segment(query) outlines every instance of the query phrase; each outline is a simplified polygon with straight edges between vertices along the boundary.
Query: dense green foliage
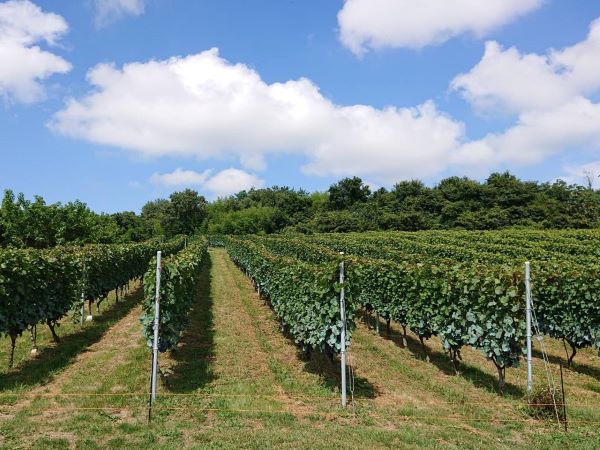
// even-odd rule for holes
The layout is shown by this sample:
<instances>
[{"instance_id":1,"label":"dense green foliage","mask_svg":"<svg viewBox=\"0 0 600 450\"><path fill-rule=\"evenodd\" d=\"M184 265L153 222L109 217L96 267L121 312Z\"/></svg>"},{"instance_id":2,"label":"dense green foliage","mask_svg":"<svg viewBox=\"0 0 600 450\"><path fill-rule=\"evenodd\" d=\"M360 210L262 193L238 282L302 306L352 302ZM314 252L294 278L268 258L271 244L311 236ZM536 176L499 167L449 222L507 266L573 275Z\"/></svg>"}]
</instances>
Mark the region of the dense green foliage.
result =
<instances>
[{"instance_id":1,"label":"dense green foliage","mask_svg":"<svg viewBox=\"0 0 600 450\"><path fill-rule=\"evenodd\" d=\"M327 192L310 194L302 190L296 191L286 188L274 188L244 191L225 199L219 199L208 206L208 217L203 226L204 231L211 233L223 233L238 234L295 231L306 233L393 230L411 231L433 229L452 229L483 230L513 227L556 228L591 228L600 226L600 191L576 185L568 185L562 181L550 183L524 182L508 173L494 173L483 183L466 178L453 177L445 179L432 188L416 180L399 182L390 190L383 188L373 191L359 178L346 178L332 185Z\"/></svg>"},{"instance_id":2,"label":"dense green foliage","mask_svg":"<svg viewBox=\"0 0 600 450\"><path fill-rule=\"evenodd\" d=\"M163 237L170 238L180 234L192 235L205 220L207 213L207 205L205 199L196 192L189 189L173 193L168 200L158 200L147 203L142 209L141 216L129 211L120 212L109 215L95 213L80 201L71 202L64 205L59 203L48 204L38 195L33 201L28 201L21 193L17 197L9 190L5 191L0 211L0 247L48 249L58 245L77 245L97 243L109 244L120 243L142 242L155 237Z\"/></svg>"},{"instance_id":3,"label":"dense green foliage","mask_svg":"<svg viewBox=\"0 0 600 450\"><path fill-rule=\"evenodd\" d=\"M171 194L169 198L150 201L143 206L139 215L129 211L120 212L109 215L93 213L83 202L47 205L40 196L29 202L22 194L16 197L7 190L0 210L0 246L44 248L67 244L139 242L161 236L169 238L178 234L192 235L196 233L245 235L288 232L313 233L391 230L411 231L441 229L484 230L510 228L535 228L539 229L592 228L600 226L600 191L593 190L591 186L567 185L563 180L550 183L524 182L508 173L493 173L482 183L466 178L452 177L441 180L435 187L428 187L418 180L398 182L389 190L382 188L373 191L359 177L347 178L331 185L327 191L314 193L282 187L248 190L208 203L204 197L189 189Z\"/></svg>"},{"instance_id":4,"label":"dense green foliage","mask_svg":"<svg viewBox=\"0 0 600 450\"><path fill-rule=\"evenodd\" d=\"M4 196L0 210L0 246L46 248L67 244L110 243L119 241L120 230L117 224L108 215L99 215L93 212L83 203L76 201L62 205L58 203L49 205L40 197L36 196L34 201L27 201L22 193L15 198L13 192L6 190Z\"/></svg>"},{"instance_id":5,"label":"dense green foliage","mask_svg":"<svg viewBox=\"0 0 600 450\"><path fill-rule=\"evenodd\" d=\"M194 299L198 281L201 274L200 266L207 255L208 243L207 238L201 237L191 242L185 249L161 260L159 332L159 350L162 352L175 347L188 323L190 307ZM157 261L155 256L147 266L144 276L144 293L143 314L141 320L143 327L143 334L149 346L152 347L153 341L153 327L156 286L156 271Z\"/></svg>"},{"instance_id":6,"label":"dense green foliage","mask_svg":"<svg viewBox=\"0 0 600 450\"><path fill-rule=\"evenodd\" d=\"M75 257L62 249L47 251L6 249L0 251L0 333L9 335L14 345L16 338L27 328L37 324L46 322L51 324L63 315L67 313L78 297L77 293L81 285L81 270ZM9 365L13 365L11 356Z\"/></svg>"},{"instance_id":7,"label":"dense green foliage","mask_svg":"<svg viewBox=\"0 0 600 450\"><path fill-rule=\"evenodd\" d=\"M340 339L341 329L339 301L339 270L338 261L334 260L320 263L312 261L308 262L273 254L249 239L239 239L231 237L223 237L223 242L230 256L237 265L249 274L256 286L269 300L281 323L282 329L289 334L304 351L315 349L330 352L338 352L340 348ZM347 310L348 328L348 340L354 325L354 314L353 303L349 301ZM351 292L347 291L347 298L351 300Z\"/></svg>"},{"instance_id":8,"label":"dense green foliage","mask_svg":"<svg viewBox=\"0 0 600 450\"><path fill-rule=\"evenodd\" d=\"M600 248L600 234L596 231L524 231L470 232L375 233L317 236L308 239L338 250L400 262L407 261L435 267L444 267L459 263L465 272L474 266L478 274L484 274L487 270L505 267L508 273L513 272L513 279L521 279L525 260L530 260L532 267L532 290L541 330L554 337L563 339L570 344L573 350L594 345L600 346L600 296L599 292L600 266L596 261Z\"/></svg>"},{"instance_id":9,"label":"dense green foliage","mask_svg":"<svg viewBox=\"0 0 600 450\"><path fill-rule=\"evenodd\" d=\"M87 301L102 300L110 290L119 288L132 279L143 275L152 256L158 249L162 249L167 253L172 253L183 246L185 240L181 237L162 244L157 240L134 244L96 245L81 247L59 247L49 250L19 249L0 249L0 333L9 335L14 345L16 338L28 328L40 323L47 323L55 337L54 325L75 306L79 304L82 291Z\"/></svg>"},{"instance_id":10,"label":"dense green foliage","mask_svg":"<svg viewBox=\"0 0 600 450\"><path fill-rule=\"evenodd\" d=\"M343 250L347 270L346 287L352 294L349 309L363 308L376 310L385 318L391 319L410 329L422 339L437 335L457 366L462 346L470 346L480 350L497 366L501 388L506 368L519 365L525 332L523 261L531 258L533 298L541 330L555 338L565 339L573 349L600 345L600 266L590 256L599 251L600 233L593 231L553 232L543 231L513 232L436 232L415 233L373 233L233 238L225 238L225 244L232 255L259 283L270 297L280 318L286 303L303 302L293 294L287 297L279 291L274 303L269 286L274 273L281 271L287 289L293 290L298 282L295 273L306 264L321 268L335 268ZM304 301L326 304L320 298L322 288L304 292ZM302 315L284 320L288 327L311 316ZM327 322L315 321L312 326L316 329L327 329ZM340 317L330 316L330 324L334 324ZM335 285L330 276L330 287Z\"/></svg>"}]
</instances>

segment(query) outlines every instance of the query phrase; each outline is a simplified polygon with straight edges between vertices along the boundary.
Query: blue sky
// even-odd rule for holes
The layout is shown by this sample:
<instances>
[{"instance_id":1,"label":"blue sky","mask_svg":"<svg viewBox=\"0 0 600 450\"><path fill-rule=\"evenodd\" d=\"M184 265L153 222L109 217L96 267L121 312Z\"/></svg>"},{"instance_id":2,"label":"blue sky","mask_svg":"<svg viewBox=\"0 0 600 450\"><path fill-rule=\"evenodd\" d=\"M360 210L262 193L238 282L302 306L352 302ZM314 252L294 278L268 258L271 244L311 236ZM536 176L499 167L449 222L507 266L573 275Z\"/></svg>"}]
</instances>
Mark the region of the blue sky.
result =
<instances>
[{"instance_id":1,"label":"blue sky","mask_svg":"<svg viewBox=\"0 0 600 450\"><path fill-rule=\"evenodd\" d=\"M98 211L139 210L145 202L190 186L210 198L253 186L285 185L321 191L343 176L359 175L373 185L391 187L396 180L419 178L432 185L447 175L466 175L483 180L490 172L507 169L526 179L581 181L584 170L600 174L600 20L600 2L593 0L490 0L475 8L471 0L456 0L450 9L446 0L255 0L90 0L0 1L0 187L31 195L40 194L50 202L80 199Z\"/></svg>"}]
</instances>

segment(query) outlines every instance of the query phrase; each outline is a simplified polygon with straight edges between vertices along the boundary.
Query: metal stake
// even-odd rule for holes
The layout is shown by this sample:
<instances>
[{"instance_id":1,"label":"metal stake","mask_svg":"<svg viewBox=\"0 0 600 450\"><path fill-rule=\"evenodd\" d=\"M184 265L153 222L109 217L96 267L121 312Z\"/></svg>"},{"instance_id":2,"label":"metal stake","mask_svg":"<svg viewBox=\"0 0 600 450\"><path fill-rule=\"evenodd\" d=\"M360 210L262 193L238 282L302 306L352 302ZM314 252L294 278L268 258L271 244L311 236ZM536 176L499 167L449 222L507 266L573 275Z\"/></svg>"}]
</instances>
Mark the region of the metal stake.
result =
<instances>
[{"instance_id":1,"label":"metal stake","mask_svg":"<svg viewBox=\"0 0 600 450\"><path fill-rule=\"evenodd\" d=\"M568 430L567 419L566 398L564 386L563 372L563 368L562 363L559 363L560 369L561 384L562 400L563 405L564 425L564 431L567 432Z\"/></svg>"},{"instance_id":2,"label":"metal stake","mask_svg":"<svg viewBox=\"0 0 600 450\"><path fill-rule=\"evenodd\" d=\"M85 312L84 310L85 306L84 291L82 288L81 297L81 301L80 320L80 325L83 325L84 323L84 318Z\"/></svg>"},{"instance_id":3,"label":"metal stake","mask_svg":"<svg viewBox=\"0 0 600 450\"><path fill-rule=\"evenodd\" d=\"M527 389L528 395L531 395L533 387L532 370L532 342L531 319L531 296L530 273L530 262L525 262L525 276L526 298L526 327L527 349Z\"/></svg>"},{"instance_id":4,"label":"metal stake","mask_svg":"<svg viewBox=\"0 0 600 450\"><path fill-rule=\"evenodd\" d=\"M81 296L81 300L80 321L80 325L84 325L84 318L85 310L84 312L85 306L85 276L86 266L84 262L83 269L84 284L82 287Z\"/></svg>"},{"instance_id":5,"label":"metal stake","mask_svg":"<svg viewBox=\"0 0 600 450\"><path fill-rule=\"evenodd\" d=\"M151 403L156 400L157 377L158 365L158 350L159 328L159 311L160 291L161 269L161 251L157 251L156 281L155 305L154 324L153 354L152 361L151 388Z\"/></svg>"},{"instance_id":6,"label":"metal stake","mask_svg":"<svg viewBox=\"0 0 600 450\"><path fill-rule=\"evenodd\" d=\"M341 350L341 391L342 399L341 397L342 406L347 406L346 379L346 325L345 302L345 290L343 286L344 280L344 261L342 260L339 267L339 281L342 286L340 293L340 312L342 325L341 334L341 340L340 344ZM339 252L341 256L345 253Z\"/></svg>"}]
</instances>

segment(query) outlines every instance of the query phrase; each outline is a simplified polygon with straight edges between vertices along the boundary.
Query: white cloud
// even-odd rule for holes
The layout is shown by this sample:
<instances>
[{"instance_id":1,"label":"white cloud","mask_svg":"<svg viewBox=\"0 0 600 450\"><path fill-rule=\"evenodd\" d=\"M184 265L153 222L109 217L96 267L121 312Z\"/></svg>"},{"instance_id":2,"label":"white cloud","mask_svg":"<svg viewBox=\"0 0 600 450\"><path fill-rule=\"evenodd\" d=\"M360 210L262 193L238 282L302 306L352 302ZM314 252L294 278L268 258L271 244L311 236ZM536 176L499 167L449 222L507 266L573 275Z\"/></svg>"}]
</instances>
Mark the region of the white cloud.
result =
<instances>
[{"instance_id":1,"label":"white cloud","mask_svg":"<svg viewBox=\"0 0 600 450\"><path fill-rule=\"evenodd\" d=\"M367 0L346 0L338 15L341 42L357 54L361 54L370 49L378 49L387 47L404 48L419 48L444 42L453 37L466 33L471 33L477 36L481 36L539 7L543 0Z\"/></svg>"},{"instance_id":2,"label":"white cloud","mask_svg":"<svg viewBox=\"0 0 600 450\"><path fill-rule=\"evenodd\" d=\"M554 70L548 57L544 55L531 54L523 55L515 48L505 50L496 42L486 42L484 55L479 63L467 73L457 76L451 83L452 89L459 91L477 110L488 113L499 112L519 113L524 110L539 109L545 109L563 104L573 98L577 93L576 87L564 82L563 76Z\"/></svg>"},{"instance_id":3,"label":"white cloud","mask_svg":"<svg viewBox=\"0 0 600 450\"><path fill-rule=\"evenodd\" d=\"M264 170L266 156L277 153L294 153L304 155L308 160L304 170L311 174L362 175L379 182L390 183L406 177L429 176L447 168L452 152L459 146L464 132L463 125L440 113L431 101L414 108L375 108L365 105L339 106L325 98L314 83L306 79L266 84L254 70L242 64L232 64L220 57L216 48L199 54L143 63L132 63L120 68L105 64L98 65L88 73L88 81L93 87L92 92L80 99L69 99L63 110L55 114L49 126L56 132L73 137L135 151L145 156L181 155L203 159L236 156L245 168L252 170Z\"/></svg>"},{"instance_id":4,"label":"white cloud","mask_svg":"<svg viewBox=\"0 0 600 450\"><path fill-rule=\"evenodd\" d=\"M178 168L170 173L160 174L156 173L151 176L151 181L156 184L160 184L168 186L183 186L200 185L204 184L210 174L210 169L200 173L190 170L185 170Z\"/></svg>"},{"instance_id":5,"label":"white cloud","mask_svg":"<svg viewBox=\"0 0 600 450\"><path fill-rule=\"evenodd\" d=\"M412 108L389 107L380 109L367 105L338 105L326 98L314 83L304 78L269 84L263 81L258 73L244 64L233 64L220 57L217 48L190 56L127 64L120 68L106 64L97 65L87 74L92 91L80 98L68 100L64 108L55 114L49 126L58 133L96 143L128 149L146 157L185 156L196 159L237 158L245 170L264 171L267 157L274 154L295 154L307 159L301 170L308 175L360 176L379 184L390 184L402 179L431 176L454 170L475 175L494 169L536 164L551 155L583 149L594 151L600 149L600 106L589 97L600 90L600 21L595 21L586 40L571 47L542 54L524 54L514 48L504 49L495 42L487 43L484 57L472 70L455 78L452 84L477 109L488 114L499 113L516 115L514 126L473 141L466 140L464 125L439 111L431 100Z\"/></svg>"},{"instance_id":6,"label":"white cloud","mask_svg":"<svg viewBox=\"0 0 600 450\"><path fill-rule=\"evenodd\" d=\"M145 9L145 0L94 0L95 18L95 22L98 27L103 27L128 15L135 16L143 14Z\"/></svg>"},{"instance_id":7,"label":"white cloud","mask_svg":"<svg viewBox=\"0 0 600 450\"><path fill-rule=\"evenodd\" d=\"M538 109L542 110L563 105L578 96L585 96L597 92L600 88L600 18L592 23L587 38L574 46L559 50L550 50L546 55L530 54L522 54L515 48L504 49L497 43L492 41L486 43L484 55L479 63L466 74L460 74L451 83L451 88L458 91L478 110L489 112L500 110L517 114L526 111Z\"/></svg>"},{"instance_id":8,"label":"white cloud","mask_svg":"<svg viewBox=\"0 0 600 450\"><path fill-rule=\"evenodd\" d=\"M600 87L600 17L591 24L587 38L583 41L571 47L558 51L553 51L549 54L555 71L560 72L567 83L573 86L582 94L587 94L597 92Z\"/></svg>"},{"instance_id":9,"label":"white cloud","mask_svg":"<svg viewBox=\"0 0 600 450\"><path fill-rule=\"evenodd\" d=\"M573 46L560 50L550 50L544 55L520 53L516 48L503 49L496 42L488 42L482 60L468 73L457 76L451 84L452 88L459 91L477 110L488 114L509 113L517 116L517 122L502 133L490 133L481 140L467 143L456 155L462 162L470 158L480 164L505 164L528 165L538 163L550 155L571 150L600 150L600 104L594 103L590 96L600 91L600 19L591 24L590 33L585 40Z\"/></svg>"},{"instance_id":10,"label":"white cloud","mask_svg":"<svg viewBox=\"0 0 600 450\"><path fill-rule=\"evenodd\" d=\"M175 186L191 186L196 185L211 192L215 197L223 197L243 190L247 190L251 188L259 188L264 186L264 181L257 176L239 169L231 168L223 170L211 177L212 170L206 170L200 173L190 170L185 170L178 168L170 173L160 174L156 173L151 176L151 182L155 184L159 184L172 187Z\"/></svg>"},{"instance_id":11,"label":"white cloud","mask_svg":"<svg viewBox=\"0 0 600 450\"><path fill-rule=\"evenodd\" d=\"M45 97L45 91L41 81L56 73L66 73L71 70L71 65L64 59L50 52L41 49L37 44L43 42L53 46L68 30L68 25L62 17L56 14L44 12L36 5L28 1L11 1L0 3L0 95L6 99L23 103L31 103L41 100Z\"/></svg>"},{"instance_id":12,"label":"white cloud","mask_svg":"<svg viewBox=\"0 0 600 450\"><path fill-rule=\"evenodd\" d=\"M487 163L500 164L531 165L542 161L548 156L564 151L578 149L596 150L600 149L600 106L582 98L577 98L572 101L553 109L523 113L516 124L502 133L493 133L489 134L479 141L469 143L468 147L476 154L482 154L488 156L481 159Z\"/></svg>"},{"instance_id":13,"label":"white cloud","mask_svg":"<svg viewBox=\"0 0 600 450\"><path fill-rule=\"evenodd\" d=\"M204 184L204 188L209 190L218 197L223 197L244 190L248 190L252 188L260 188L264 186L264 181L256 176L241 170L232 168L228 168L218 173L207 180Z\"/></svg>"},{"instance_id":14,"label":"white cloud","mask_svg":"<svg viewBox=\"0 0 600 450\"><path fill-rule=\"evenodd\" d=\"M440 113L431 101L414 108L389 108L382 110L362 105L339 108L328 127L330 136L315 146L310 153L312 161L303 167L304 172L309 174L342 176L360 174L388 184L404 178L432 176L447 168L452 154L457 147L464 132L463 125Z\"/></svg>"}]
</instances>

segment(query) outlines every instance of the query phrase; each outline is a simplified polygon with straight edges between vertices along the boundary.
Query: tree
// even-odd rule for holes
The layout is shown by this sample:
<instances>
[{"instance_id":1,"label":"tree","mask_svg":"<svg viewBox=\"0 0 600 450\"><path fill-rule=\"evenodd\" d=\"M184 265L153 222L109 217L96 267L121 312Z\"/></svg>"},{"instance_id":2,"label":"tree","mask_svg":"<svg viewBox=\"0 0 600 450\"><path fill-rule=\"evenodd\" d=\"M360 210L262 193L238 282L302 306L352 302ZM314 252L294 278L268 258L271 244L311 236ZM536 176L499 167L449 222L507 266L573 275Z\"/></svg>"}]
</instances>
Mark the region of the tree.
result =
<instances>
[{"instance_id":1,"label":"tree","mask_svg":"<svg viewBox=\"0 0 600 450\"><path fill-rule=\"evenodd\" d=\"M408 199L412 197L418 197L422 195L427 189L425 185L419 180L411 180L409 181L402 181L394 185L392 192L398 202L403 202Z\"/></svg>"},{"instance_id":2,"label":"tree","mask_svg":"<svg viewBox=\"0 0 600 450\"><path fill-rule=\"evenodd\" d=\"M482 188L479 182L470 179L466 177L462 177L462 178L454 176L441 180L436 189L442 196L444 200L451 202L456 202L460 201L470 203L477 203L481 202L482 196Z\"/></svg>"},{"instance_id":3,"label":"tree","mask_svg":"<svg viewBox=\"0 0 600 450\"><path fill-rule=\"evenodd\" d=\"M3 245L15 247L29 247L41 249L66 244L73 244L77 245L98 242L113 243L122 239L117 226L111 217L97 214L89 209L86 204L79 201L71 202L64 205L60 203L47 204L41 196L35 196L33 201L27 200L21 192L16 198L11 190L6 190L0 211L0 220L2 232L1 241Z\"/></svg>"},{"instance_id":4,"label":"tree","mask_svg":"<svg viewBox=\"0 0 600 450\"><path fill-rule=\"evenodd\" d=\"M330 209L339 210L348 209L357 203L366 202L369 198L370 194L370 190L359 177L355 177L351 178L345 178L337 183L330 186L328 203Z\"/></svg>"},{"instance_id":5,"label":"tree","mask_svg":"<svg viewBox=\"0 0 600 450\"><path fill-rule=\"evenodd\" d=\"M317 232L349 232L356 231L358 232L367 230L370 224L355 213L347 210L340 210L338 211L326 211L316 216L311 223L313 229Z\"/></svg>"},{"instance_id":6,"label":"tree","mask_svg":"<svg viewBox=\"0 0 600 450\"><path fill-rule=\"evenodd\" d=\"M205 198L200 196L196 191L189 189L180 192L176 192L170 195L170 201L167 210L167 214L163 226L166 236L172 236L180 234L192 235L200 226L204 220L207 214L207 204Z\"/></svg>"},{"instance_id":7,"label":"tree","mask_svg":"<svg viewBox=\"0 0 600 450\"><path fill-rule=\"evenodd\" d=\"M213 217L213 221L208 225L208 232L212 234L264 234L273 233L284 228L285 219L282 211L276 208L263 206L263 207L254 206L243 210L226 212L217 217Z\"/></svg>"},{"instance_id":8,"label":"tree","mask_svg":"<svg viewBox=\"0 0 600 450\"><path fill-rule=\"evenodd\" d=\"M588 190L593 190L594 185L597 177L600 177L600 175L596 176L595 172L592 170L587 170L587 169L583 171L583 175L586 182L586 186Z\"/></svg>"},{"instance_id":9,"label":"tree","mask_svg":"<svg viewBox=\"0 0 600 450\"><path fill-rule=\"evenodd\" d=\"M119 234L120 232L122 242L140 242L148 239L152 236L151 228L144 227L144 222L142 218L131 211L125 211L112 214L112 218L119 228Z\"/></svg>"},{"instance_id":10,"label":"tree","mask_svg":"<svg viewBox=\"0 0 600 450\"><path fill-rule=\"evenodd\" d=\"M12 191L7 189L5 190L0 213L0 218L2 223L3 233L3 245L12 246L21 246L22 242L19 238L19 230L23 221L23 213L17 205L15 201L15 197Z\"/></svg>"},{"instance_id":11,"label":"tree","mask_svg":"<svg viewBox=\"0 0 600 450\"><path fill-rule=\"evenodd\" d=\"M143 230L151 236L160 236L165 235L163 225L167 220L169 212L169 200L165 199L158 199L148 202L142 207L141 216Z\"/></svg>"}]
</instances>

